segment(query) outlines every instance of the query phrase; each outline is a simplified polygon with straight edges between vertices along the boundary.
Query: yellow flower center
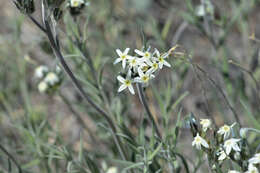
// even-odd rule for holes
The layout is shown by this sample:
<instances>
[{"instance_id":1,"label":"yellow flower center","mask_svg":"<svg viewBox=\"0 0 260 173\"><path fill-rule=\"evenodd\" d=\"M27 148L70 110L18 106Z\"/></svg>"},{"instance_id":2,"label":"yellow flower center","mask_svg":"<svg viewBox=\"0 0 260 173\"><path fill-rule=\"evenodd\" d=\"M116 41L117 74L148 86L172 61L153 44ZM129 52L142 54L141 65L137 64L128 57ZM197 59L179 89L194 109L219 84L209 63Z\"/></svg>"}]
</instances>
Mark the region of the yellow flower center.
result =
<instances>
[{"instance_id":1,"label":"yellow flower center","mask_svg":"<svg viewBox=\"0 0 260 173\"><path fill-rule=\"evenodd\" d=\"M149 78L147 75L144 75L142 78L143 81L146 82L150 79Z\"/></svg>"},{"instance_id":2,"label":"yellow flower center","mask_svg":"<svg viewBox=\"0 0 260 173\"><path fill-rule=\"evenodd\" d=\"M227 141L226 144L227 145L231 145L231 141Z\"/></svg>"},{"instance_id":3,"label":"yellow flower center","mask_svg":"<svg viewBox=\"0 0 260 173\"><path fill-rule=\"evenodd\" d=\"M153 66L154 69L157 69L158 68L158 64L156 63L154 63Z\"/></svg>"},{"instance_id":4,"label":"yellow flower center","mask_svg":"<svg viewBox=\"0 0 260 173\"><path fill-rule=\"evenodd\" d=\"M200 143L201 141L202 140L198 137L195 137L195 139L196 143Z\"/></svg>"},{"instance_id":5,"label":"yellow flower center","mask_svg":"<svg viewBox=\"0 0 260 173\"><path fill-rule=\"evenodd\" d=\"M130 62L134 65L136 64L136 60L134 59Z\"/></svg>"},{"instance_id":6,"label":"yellow flower center","mask_svg":"<svg viewBox=\"0 0 260 173\"><path fill-rule=\"evenodd\" d=\"M145 72L148 70L148 66L146 66L142 68L142 71Z\"/></svg>"},{"instance_id":7,"label":"yellow flower center","mask_svg":"<svg viewBox=\"0 0 260 173\"><path fill-rule=\"evenodd\" d=\"M126 55L122 55L121 57L122 59L126 59Z\"/></svg>"},{"instance_id":8,"label":"yellow flower center","mask_svg":"<svg viewBox=\"0 0 260 173\"><path fill-rule=\"evenodd\" d=\"M131 81L129 80L125 80L125 84L126 86L130 86L131 85Z\"/></svg>"},{"instance_id":9,"label":"yellow flower center","mask_svg":"<svg viewBox=\"0 0 260 173\"><path fill-rule=\"evenodd\" d=\"M159 57L159 62L163 62L165 60L161 57Z\"/></svg>"},{"instance_id":10,"label":"yellow flower center","mask_svg":"<svg viewBox=\"0 0 260 173\"><path fill-rule=\"evenodd\" d=\"M146 58L150 58L150 53L149 52L145 52L144 57Z\"/></svg>"},{"instance_id":11,"label":"yellow flower center","mask_svg":"<svg viewBox=\"0 0 260 173\"><path fill-rule=\"evenodd\" d=\"M227 132L230 130L230 127L226 125L224 127L223 125L223 129L226 133Z\"/></svg>"}]
</instances>

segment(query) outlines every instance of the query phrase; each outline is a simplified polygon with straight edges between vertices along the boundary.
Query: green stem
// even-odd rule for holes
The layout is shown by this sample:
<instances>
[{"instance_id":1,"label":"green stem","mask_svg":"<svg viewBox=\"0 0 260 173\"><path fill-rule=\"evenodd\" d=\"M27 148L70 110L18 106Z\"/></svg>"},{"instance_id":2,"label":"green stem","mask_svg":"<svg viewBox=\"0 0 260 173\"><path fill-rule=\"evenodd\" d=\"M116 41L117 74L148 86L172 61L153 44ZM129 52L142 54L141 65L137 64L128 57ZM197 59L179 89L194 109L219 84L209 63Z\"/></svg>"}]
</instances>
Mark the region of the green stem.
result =
<instances>
[{"instance_id":1,"label":"green stem","mask_svg":"<svg viewBox=\"0 0 260 173\"><path fill-rule=\"evenodd\" d=\"M155 121L153 116L150 110L145 97L143 90L142 84L138 83L137 86L139 98L146 111L148 115L148 117L152 124L155 129L155 131L157 135L161 140L162 138L162 137L160 133L159 129L156 122Z\"/></svg>"}]
</instances>

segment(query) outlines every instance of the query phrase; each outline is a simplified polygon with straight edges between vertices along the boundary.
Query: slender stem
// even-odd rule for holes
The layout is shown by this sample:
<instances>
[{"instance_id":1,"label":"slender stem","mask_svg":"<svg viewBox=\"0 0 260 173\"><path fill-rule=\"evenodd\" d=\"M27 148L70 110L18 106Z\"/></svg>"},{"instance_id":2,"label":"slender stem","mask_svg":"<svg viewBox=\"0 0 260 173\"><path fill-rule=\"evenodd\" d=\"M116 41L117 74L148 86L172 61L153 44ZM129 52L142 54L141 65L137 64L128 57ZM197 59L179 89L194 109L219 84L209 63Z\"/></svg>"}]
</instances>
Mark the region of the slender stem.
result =
<instances>
[{"instance_id":1,"label":"slender stem","mask_svg":"<svg viewBox=\"0 0 260 173\"><path fill-rule=\"evenodd\" d=\"M112 134L114 140L117 146L121 156L125 161L126 159L126 152L124 151L122 143L119 137L116 135L117 133L116 127L111 119L106 112L97 105L87 94L83 89L81 85L72 72L66 62L61 52L60 53L60 48L58 47L57 46L48 21L45 21L46 31L46 33L52 48L55 54L55 55L59 60L65 71L68 75L77 89L78 89L80 93L86 101L104 117L108 123L113 133Z\"/></svg>"},{"instance_id":2,"label":"slender stem","mask_svg":"<svg viewBox=\"0 0 260 173\"><path fill-rule=\"evenodd\" d=\"M234 117L239 125L240 127L241 125L238 114L237 114L235 110L231 105L227 98L227 97L221 87L207 74L207 72L202 69L199 65L191 63L193 64L191 65L195 65L196 68L204 74L216 89L220 92L224 99L227 105L230 109L232 112L234 116Z\"/></svg>"},{"instance_id":3,"label":"slender stem","mask_svg":"<svg viewBox=\"0 0 260 173\"><path fill-rule=\"evenodd\" d=\"M22 169L14 157L1 145L0 146L0 150L2 150L14 163L18 169L18 172L21 173L22 173Z\"/></svg>"},{"instance_id":4,"label":"slender stem","mask_svg":"<svg viewBox=\"0 0 260 173\"><path fill-rule=\"evenodd\" d=\"M162 137L159 130L157 123L156 123L152 114L147 103L146 99L144 94L142 85L139 83L138 82L137 86L139 98L147 113L150 120L152 124L155 129L155 131L157 135L161 140L162 138Z\"/></svg>"}]
</instances>

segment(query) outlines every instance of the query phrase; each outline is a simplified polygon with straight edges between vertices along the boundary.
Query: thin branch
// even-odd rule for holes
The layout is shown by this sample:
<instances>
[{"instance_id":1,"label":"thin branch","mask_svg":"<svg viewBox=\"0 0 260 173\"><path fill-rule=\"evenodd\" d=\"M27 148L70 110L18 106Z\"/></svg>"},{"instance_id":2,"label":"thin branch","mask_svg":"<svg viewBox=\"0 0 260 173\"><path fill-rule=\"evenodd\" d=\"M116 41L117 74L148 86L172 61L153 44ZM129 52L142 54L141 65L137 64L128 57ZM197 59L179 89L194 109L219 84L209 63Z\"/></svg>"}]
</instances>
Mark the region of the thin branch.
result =
<instances>
[{"instance_id":1,"label":"thin branch","mask_svg":"<svg viewBox=\"0 0 260 173\"><path fill-rule=\"evenodd\" d=\"M30 15L28 15L28 16L35 25L37 25L38 28L45 33L46 33L46 29L33 17Z\"/></svg>"},{"instance_id":2,"label":"thin branch","mask_svg":"<svg viewBox=\"0 0 260 173\"><path fill-rule=\"evenodd\" d=\"M193 64L191 65L195 65L196 68L204 74L215 88L220 92L224 99L227 105L232 112L235 118L235 119L239 125L240 127L241 125L238 114L237 114L235 110L231 105L227 98L227 97L222 89L211 77L211 76L208 75L206 71L199 66L199 65L191 63Z\"/></svg>"},{"instance_id":3,"label":"thin branch","mask_svg":"<svg viewBox=\"0 0 260 173\"><path fill-rule=\"evenodd\" d=\"M22 169L14 157L0 144L0 150L2 150L14 163L18 169L18 172L21 173L22 173Z\"/></svg>"},{"instance_id":4,"label":"thin branch","mask_svg":"<svg viewBox=\"0 0 260 173\"><path fill-rule=\"evenodd\" d=\"M139 98L147 113L150 121L151 121L152 124L155 129L155 131L157 135L160 139L161 141L162 137L159 130L157 123L156 123L152 114L150 110L145 97L144 94L142 85L138 83L137 86Z\"/></svg>"}]
</instances>

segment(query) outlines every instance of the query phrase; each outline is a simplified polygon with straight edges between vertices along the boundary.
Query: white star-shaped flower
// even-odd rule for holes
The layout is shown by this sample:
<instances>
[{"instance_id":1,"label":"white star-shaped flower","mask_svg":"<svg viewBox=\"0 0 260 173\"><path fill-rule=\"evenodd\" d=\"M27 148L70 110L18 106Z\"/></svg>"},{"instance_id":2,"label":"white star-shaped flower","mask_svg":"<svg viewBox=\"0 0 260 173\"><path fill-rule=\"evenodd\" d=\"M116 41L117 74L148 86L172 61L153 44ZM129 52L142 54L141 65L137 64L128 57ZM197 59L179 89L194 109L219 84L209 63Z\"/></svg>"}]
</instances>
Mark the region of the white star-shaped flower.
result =
<instances>
[{"instance_id":1,"label":"white star-shaped flower","mask_svg":"<svg viewBox=\"0 0 260 173\"><path fill-rule=\"evenodd\" d=\"M135 53L139 55L140 57L141 55L142 60L147 63L151 63L152 55L149 51L147 51L143 52L137 49L135 49Z\"/></svg>"},{"instance_id":2,"label":"white star-shaped flower","mask_svg":"<svg viewBox=\"0 0 260 173\"><path fill-rule=\"evenodd\" d=\"M209 127L210 129L211 124L211 120L207 119L202 119L201 118L200 123L202 126L203 131L206 132Z\"/></svg>"},{"instance_id":3,"label":"white star-shaped flower","mask_svg":"<svg viewBox=\"0 0 260 173\"><path fill-rule=\"evenodd\" d=\"M256 153L252 158L248 160L249 164L259 164L260 162L260 153Z\"/></svg>"},{"instance_id":4,"label":"white star-shaped flower","mask_svg":"<svg viewBox=\"0 0 260 173\"><path fill-rule=\"evenodd\" d=\"M245 173L259 173L258 168L257 170L257 166L256 168L253 164L249 164L248 169Z\"/></svg>"},{"instance_id":5,"label":"white star-shaped flower","mask_svg":"<svg viewBox=\"0 0 260 173\"><path fill-rule=\"evenodd\" d=\"M135 77L137 78L133 79L137 82L144 83L148 83L150 79L154 78L154 75L153 75L147 72L149 71L147 71L144 73L141 68L138 68L138 71L139 77Z\"/></svg>"},{"instance_id":6,"label":"white star-shaped flower","mask_svg":"<svg viewBox=\"0 0 260 173\"><path fill-rule=\"evenodd\" d=\"M135 93L134 89L132 85L132 81L128 75L126 78L123 78L123 77L119 75L117 78L119 82L120 81L122 83L118 90L118 92L120 92L127 88L129 89L130 93L134 95Z\"/></svg>"},{"instance_id":7,"label":"white star-shaped flower","mask_svg":"<svg viewBox=\"0 0 260 173\"><path fill-rule=\"evenodd\" d=\"M171 66L165 59L170 55L167 53L166 53L162 55L160 53L156 48L155 52L157 57L156 60L158 61L159 67L161 70L164 65L168 67L172 67Z\"/></svg>"},{"instance_id":8,"label":"white star-shaped flower","mask_svg":"<svg viewBox=\"0 0 260 173\"><path fill-rule=\"evenodd\" d=\"M206 148L209 148L209 146L207 142L206 143L206 139L205 141L201 136L199 136L198 132L192 143L192 146L196 146L196 148L200 150L202 145L204 147Z\"/></svg>"},{"instance_id":9,"label":"white star-shaped flower","mask_svg":"<svg viewBox=\"0 0 260 173\"><path fill-rule=\"evenodd\" d=\"M154 73L157 69L158 71L159 65L156 61L152 61L154 62L149 63L150 69L146 72L149 74L151 74Z\"/></svg>"},{"instance_id":10,"label":"white star-shaped flower","mask_svg":"<svg viewBox=\"0 0 260 173\"><path fill-rule=\"evenodd\" d=\"M230 135L232 127L237 123L234 123L230 126L226 125L226 124L221 127L218 131L217 133L221 135L224 135L224 139L227 139Z\"/></svg>"},{"instance_id":11,"label":"white star-shaped flower","mask_svg":"<svg viewBox=\"0 0 260 173\"><path fill-rule=\"evenodd\" d=\"M239 151L237 152L241 151L238 145L238 142L242 139L238 139L232 138L227 140L226 140L224 144L225 151L228 156L233 148L234 151Z\"/></svg>"},{"instance_id":12,"label":"white star-shaped flower","mask_svg":"<svg viewBox=\"0 0 260 173\"><path fill-rule=\"evenodd\" d=\"M127 61L131 56L128 55L128 53L130 49L131 48L127 48L122 52L121 50L117 49L116 48L117 55L118 53L119 58L117 58L114 62L114 64L116 64L120 62L122 62L122 64L123 70L126 66L126 63Z\"/></svg>"},{"instance_id":13,"label":"white star-shaped flower","mask_svg":"<svg viewBox=\"0 0 260 173\"><path fill-rule=\"evenodd\" d=\"M129 70L133 69L135 73L136 71L137 73L137 70L139 66L143 66L142 62L143 64L143 62L140 58L134 57L129 57L128 60L129 66Z\"/></svg>"}]
</instances>

